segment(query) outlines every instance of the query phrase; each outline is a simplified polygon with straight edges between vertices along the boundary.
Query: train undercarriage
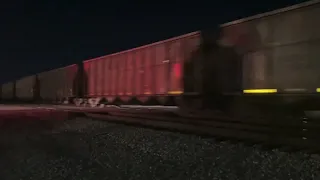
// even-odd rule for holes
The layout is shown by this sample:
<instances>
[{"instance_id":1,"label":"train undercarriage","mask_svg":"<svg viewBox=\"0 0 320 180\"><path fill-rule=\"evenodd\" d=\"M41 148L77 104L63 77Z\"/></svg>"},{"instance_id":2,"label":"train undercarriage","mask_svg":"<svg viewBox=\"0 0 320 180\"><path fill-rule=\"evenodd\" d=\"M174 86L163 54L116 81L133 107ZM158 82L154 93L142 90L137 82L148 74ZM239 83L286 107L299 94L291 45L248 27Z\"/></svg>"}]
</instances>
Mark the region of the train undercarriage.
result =
<instances>
[{"instance_id":1,"label":"train undercarriage","mask_svg":"<svg viewBox=\"0 0 320 180\"><path fill-rule=\"evenodd\" d=\"M92 98L73 98L73 100L65 101L64 104L74 104L78 106L103 107L107 105L163 105L178 106L182 113L205 114L212 115L221 114L232 117L239 118L239 117L246 118L258 118L271 115L271 116L296 117L305 117L307 112L308 116L311 116L318 119L318 112L320 105L320 94L278 94L274 93L266 94L224 94L219 97L217 96L200 95L195 93L186 93L178 96L170 96L166 97L166 105L157 100L157 97L148 97L149 101L139 102L138 98L132 99L131 103L127 101L122 101L118 98L112 102L107 102L105 98L100 97Z\"/></svg>"}]
</instances>

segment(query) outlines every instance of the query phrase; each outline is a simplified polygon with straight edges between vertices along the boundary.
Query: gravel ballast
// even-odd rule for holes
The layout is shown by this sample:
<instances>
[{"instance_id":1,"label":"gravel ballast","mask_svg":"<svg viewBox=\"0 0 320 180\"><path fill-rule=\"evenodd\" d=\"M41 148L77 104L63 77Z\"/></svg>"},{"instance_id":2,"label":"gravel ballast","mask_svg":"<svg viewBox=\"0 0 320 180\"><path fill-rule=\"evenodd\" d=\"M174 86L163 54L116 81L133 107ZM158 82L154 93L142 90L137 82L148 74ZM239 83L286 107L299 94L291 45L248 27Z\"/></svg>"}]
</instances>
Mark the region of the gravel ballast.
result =
<instances>
[{"instance_id":1,"label":"gravel ballast","mask_svg":"<svg viewBox=\"0 0 320 180\"><path fill-rule=\"evenodd\" d=\"M167 180L176 179L186 180L191 179L249 179L258 180L263 179L267 180L276 179L320 179L320 158L303 153L289 153L276 150L263 150L258 146L247 146L240 143L219 142L211 138L205 138L194 135L189 135L135 127L98 121L94 121L84 118L78 118L74 120L66 121L63 125L56 128L35 133L26 132L18 133L12 131L1 133L0 142L0 178L4 180L27 179L41 180L48 179L72 179L76 180L95 179L101 180L106 179L114 180L119 179L163 179Z\"/></svg>"}]
</instances>

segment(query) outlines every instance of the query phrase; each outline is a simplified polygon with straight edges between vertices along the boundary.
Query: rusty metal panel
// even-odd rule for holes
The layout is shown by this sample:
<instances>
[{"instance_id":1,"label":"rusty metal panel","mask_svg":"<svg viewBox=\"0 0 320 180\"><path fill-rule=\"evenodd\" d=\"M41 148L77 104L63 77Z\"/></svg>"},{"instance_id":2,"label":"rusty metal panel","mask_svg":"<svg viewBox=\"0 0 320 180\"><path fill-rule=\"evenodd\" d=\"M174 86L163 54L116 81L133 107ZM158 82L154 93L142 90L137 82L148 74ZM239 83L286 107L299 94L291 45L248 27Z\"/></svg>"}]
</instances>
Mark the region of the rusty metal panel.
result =
<instances>
[{"instance_id":1,"label":"rusty metal panel","mask_svg":"<svg viewBox=\"0 0 320 180\"><path fill-rule=\"evenodd\" d=\"M53 100L67 97L71 97L74 96L74 82L76 74L78 70L78 66L75 64L69 66L45 72L38 74L40 86L40 94L41 98L48 100Z\"/></svg>"},{"instance_id":2,"label":"rusty metal panel","mask_svg":"<svg viewBox=\"0 0 320 180\"><path fill-rule=\"evenodd\" d=\"M34 87L36 80L36 76L34 75L30 76L28 76L20 79L16 81L16 97L19 99L26 100L30 100L34 98Z\"/></svg>"},{"instance_id":3,"label":"rusty metal panel","mask_svg":"<svg viewBox=\"0 0 320 180\"><path fill-rule=\"evenodd\" d=\"M1 98L5 100L8 100L13 99L14 89L14 82L7 82L9 83L2 84L1 88L2 88L1 92L2 90Z\"/></svg>"}]
</instances>

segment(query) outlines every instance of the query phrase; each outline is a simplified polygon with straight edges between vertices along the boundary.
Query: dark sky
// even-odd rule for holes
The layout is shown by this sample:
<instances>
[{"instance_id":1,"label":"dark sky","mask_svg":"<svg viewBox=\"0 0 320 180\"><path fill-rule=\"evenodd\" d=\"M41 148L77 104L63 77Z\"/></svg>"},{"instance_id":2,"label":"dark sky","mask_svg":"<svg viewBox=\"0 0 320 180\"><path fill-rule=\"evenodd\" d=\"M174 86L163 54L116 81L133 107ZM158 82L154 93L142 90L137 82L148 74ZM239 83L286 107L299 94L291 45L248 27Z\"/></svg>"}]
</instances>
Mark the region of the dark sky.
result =
<instances>
[{"instance_id":1,"label":"dark sky","mask_svg":"<svg viewBox=\"0 0 320 180\"><path fill-rule=\"evenodd\" d=\"M124 1L120 0L114 1L108 0L98 1L92 0L88 1L78 0L8 0L7 3L0 3L0 83L6 81L71 64L80 62L84 60L118 51L123 50L194 31L210 25L229 21L301 2L303 0L279 0L275 1L265 0L228 0L218 1L207 0L203 2L199 1L142 1Z\"/></svg>"}]
</instances>

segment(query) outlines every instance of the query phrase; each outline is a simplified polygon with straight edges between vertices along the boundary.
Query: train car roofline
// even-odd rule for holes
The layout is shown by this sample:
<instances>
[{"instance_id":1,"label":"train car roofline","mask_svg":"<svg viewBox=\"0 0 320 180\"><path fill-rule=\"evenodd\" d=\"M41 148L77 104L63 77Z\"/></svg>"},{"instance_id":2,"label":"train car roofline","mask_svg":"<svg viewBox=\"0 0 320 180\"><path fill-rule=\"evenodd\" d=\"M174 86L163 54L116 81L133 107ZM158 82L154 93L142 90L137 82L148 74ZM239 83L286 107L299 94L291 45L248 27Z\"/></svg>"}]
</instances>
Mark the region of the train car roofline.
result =
<instances>
[{"instance_id":1,"label":"train car roofline","mask_svg":"<svg viewBox=\"0 0 320 180\"><path fill-rule=\"evenodd\" d=\"M244 18L237 20L222 24L221 27L224 27L241 23L257 19L278 14L285 12L302 8L310 6L315 4L320 3L320 0L312 0L310 1L309 1L301 3L294 5L289 6L284 8L278 9L271 11L259 14Z\"/></svg>"},{"instance_id":2,"label":"train car roofline","mask_svg":"<svg viewBox=\"0 0 320 180\"><path fill-rule=\"evenodd\" d=\"M320 3L320 0L313 0L305 2L279 9L255 15L226 23L220 25L220 27L225 27L236 24L257 19L268 16L275 15L280 13L297 9L313 5L319 3ZM198 35L200 34L200 31L194 31L196 32L192 32L182 35L159 41L149 44L122 51L106 55L82 61L84 63L88 63L92 61L98 60L109 57L121 54L127 53L133 51L142 49L146 48L160 44L180 39L191 36Z\"/></svg>"},{"instance_id":3,"label":"train car roofline","mask_svg":"<svg viewBox=\"0 0 320 180\"><path fill-rule=\"evenodd\" d=\"M77 64L70 64L72 65L68 65L63 67L53 69L46 71L44 71L36 74L39 75L45 73L46 73L59 70L62 69L69 68L67 67L77 66Z\"/></svg>"}]
</instances>

